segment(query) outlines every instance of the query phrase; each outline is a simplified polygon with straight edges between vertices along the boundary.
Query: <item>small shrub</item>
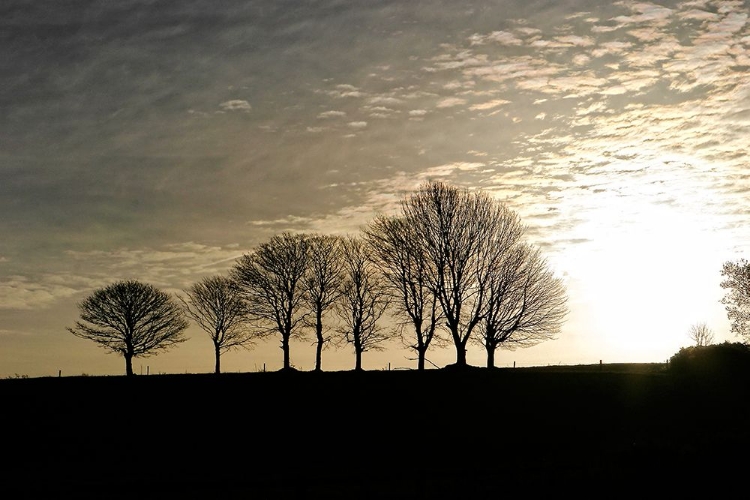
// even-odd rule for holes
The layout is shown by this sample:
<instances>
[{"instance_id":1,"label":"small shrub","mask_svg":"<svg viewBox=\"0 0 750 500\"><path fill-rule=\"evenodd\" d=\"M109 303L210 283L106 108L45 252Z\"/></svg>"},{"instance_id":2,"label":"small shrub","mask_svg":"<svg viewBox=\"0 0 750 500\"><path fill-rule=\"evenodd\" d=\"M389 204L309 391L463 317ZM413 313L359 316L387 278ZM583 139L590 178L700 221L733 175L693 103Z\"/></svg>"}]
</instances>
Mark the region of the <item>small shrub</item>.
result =
<instances>
[{"instance_id":1,"label":"small shrub","mask_svg":"<svg viewBox=\"0 0 750 500\"><path fill-rule=\"evenodd\" d=\"M743 343L725 343L705 346L694 346L681 348L679 352L670 358L669 371L676 374L697 376L706 375L732 375L742 373L750 373L750 346Z\"/></svg>"}]
</instances>

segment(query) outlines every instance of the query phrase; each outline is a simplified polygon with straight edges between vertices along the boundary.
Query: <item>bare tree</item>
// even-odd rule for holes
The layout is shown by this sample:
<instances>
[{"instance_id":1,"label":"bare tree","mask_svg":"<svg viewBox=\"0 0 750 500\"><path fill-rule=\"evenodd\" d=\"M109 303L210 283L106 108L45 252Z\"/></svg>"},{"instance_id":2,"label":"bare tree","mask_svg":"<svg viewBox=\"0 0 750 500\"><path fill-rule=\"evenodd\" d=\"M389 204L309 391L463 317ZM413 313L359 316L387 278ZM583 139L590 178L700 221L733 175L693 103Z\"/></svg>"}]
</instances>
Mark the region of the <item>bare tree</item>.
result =
<instances>
[{"instance_id":1,"label":"bare tree","mask_svg":"<svg viewBox=\"0 0 750 500\"><path fill-rule=\"evenodd\" d=\"M491 275L487 289L487 308L479 326L480 335L475 341L485 347L487 355L487 367L492 368L495 364L495 352L498 347L513 349L520 347L530 347L546 340L554 339L559 332L567 312L567 296L565 288L561 280L555 277L538 250L525 243L519 244L505 252L497 267Z\"/></svg>"},{"instance_id":2,"label":"bare tree","mask_svg":"<svg viewBox=\"0 0 750 500\"><path fill-rule=\"evenodd\" d=\"M724 305L731 324L731 330L735 335L750 338L750 263L745 259L740 259L734 262L728 261L723 264L721 274L724 278L720 286L728 291L721 300Z\"/></svg>"},{"instance_id":3,"label":"bare tree","mask_svg":"<svg viewBox=\"0 0 750 500\"><path fill-rule=\"evenodd\" d=\"M210 276L202 279L183 292L187 297L178 296L188 317L210 336L214 346L215 362L215 373L221 373L221 354L236 348L248 348L252 345L254 338L253 332L248 328L248 306L242 298L239 288L230 278L222 276Z\"/></svg>"},{"instance_id":4,"label":"bare tree","mask_svg":"<svg viewBox=\"0 0 750 500\"><path fill-rule=\"evenodd\" d=\"M342 266L341 241L339 237L327 235L313 235L308 238L309 251L307 272L303 280L303 284L305 291L305 301L313 317L306 323L314 329L316 337L316 348L315 371L322 371L322 352L325 346L329 344L331 340L330 336L325 335L323 316L335 303L341 294L342 272Z\"/></svg>"},{"instance_id":5,"label":"bare tree","mask_svg":"<svg viewBox=\"0 0 750 500\"><path fill-rule=\"evenodd\" d=\"M688 333L688 337L699 347L708 346L712 344L714 340L714 332L709 328L705 322L700 322L691 326Z\"/></svg>"},{"instance_id":6,"label":"bare tree","mask_svg":"<svg viewBox=\"0 0 750 500\"><path fill-rule=\"evenodd\" d=\"M132 361L134 357L147 357L159 351L166 350L186 340L184 333L189 324L181 308L171 295L158 289L152 285L133 280L117 281L108 286L96 290L87 298L78 304L81 320L76 322L74 327L66 329L75 336L93 341L109 351L121 354L125 358L126 376L133 376Z\"/></svg>"},{"instance_id":7,"label":"bare tree","mask_svg":"<svg viewBox=\"0 0 750 500\"><path fill-rule=\"evenodd\" d=\"M405 319L400 327L412 326L408 342L406 334L401 336L408 347L417 353L418 364L417 369L424 370L427 351L434 340L441 347L445 344L439 336L439 323L442 319L442 312L436 295L430 289L428 279L428 259L424 248L420 246L416 227L407 223L404 217L390 217L382 215L377 217L363 230L365 239L372 251L372 257L385 278L392 296L391 304L394 308L397 316Z\"/></svg>"},{"instance_id":8,"label":"bare tree","mask_svg":"<svg viewBox=\"0 0 750 500\"><path fill-rule=\"evenodd\" d=\"M391 338L387 330L383 329L378 322L388 307L389 299L383 279L375 265L370 260L367 255L368 249L363 240L355 237L347 237L342 243L344 274L341 298L337 304L339 316L342 318L344 325L340 330L346 342L352 344L355 354L355 370L362 370L362 353L372 350L383 350L382 344Z\"/></svg>"},{"instance_id":9,"label":"bare tree","mask_svg":"<svg viewBox=\"0 0 750 500\"><path fill-rule=\"evenodd\" d=\"M402 211L407 223L415 229L414 234L418 235L417 243L424 251L428 261L428 286L437 297L456 351L456 366L466 366L466 345L485 312L490 277L498 259L522 238L523 230L519 217L511 210L484 193L455 188L440 182L430 182L421 186L416 192L402 201Z\"/></svg>"},{"instance_id":10,"label":"bare tree","mask_svg":"<svg viewBox=\"0 0 750 500\"><path fill-rule=\"evenodd\" d=\"M278 333L281 337L281 348L283 352L283 370L292 369L290 359L290 340L294 337L301 337L303 332L297 327L304 317L301 306L305 295L302 283L307 267L308 249L307 236L285 232L258 246L253 252L240 257L230 272L231 276L239 285L250 311L250 315L257 327L259 334Z\"/></svg>"}]
</instances>

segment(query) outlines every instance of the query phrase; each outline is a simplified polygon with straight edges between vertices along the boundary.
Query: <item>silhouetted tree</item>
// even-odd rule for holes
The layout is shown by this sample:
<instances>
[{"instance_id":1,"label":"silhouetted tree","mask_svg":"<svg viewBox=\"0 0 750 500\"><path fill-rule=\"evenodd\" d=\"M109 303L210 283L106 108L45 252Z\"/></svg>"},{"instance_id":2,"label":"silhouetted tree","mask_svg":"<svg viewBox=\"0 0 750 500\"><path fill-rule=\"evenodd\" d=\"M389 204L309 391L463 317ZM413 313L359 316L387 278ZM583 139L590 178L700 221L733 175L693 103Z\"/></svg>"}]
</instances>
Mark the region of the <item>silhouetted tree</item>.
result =
<instances>
[{"instance_id":1,"label":"silhouetted tree","mask_svg":"<svg viewBox=\"0 0 750 500\"><path fill-rule=\"evenodd\" d=\"M750 345L741 342L731 343L725 341L724 343L701 346L693 346L680 348L679 352L671 357L669 363L670 372L683 375L698 376L705 381L707 376L729 376L722 387L725 391L729 384L738 383L745 386L750 366Z\"/></svg>"},{"instance_id":2,"label":"silhouetted tree","mask_svg":"<svg viewBox=\"0 0 750 500\"><path fill-rule=\"evenodd\" d=\"M723 264L721 274L724 278L720 286L728 291L722 299L720 303L724 304L731 324L731 330L735 335L747 338L750 337L750 263L745 258L734 262L728 261Z\"/></svg>"},{"instance_id":3,"label":"silhouetted tree","mask_svg":"<svg viewBox=\"0 0 750 500\"><path fill-rule=\"evenodd\" d=\"M466 346L475 328L485 314L488 289L492 272L499 258L519 241L524 231L519 218L514 212L485 193L456 188L434 180L422 185L417 191L402 201L402 211L407 224L414 228L413 232L418 238L417 243L427 257L428 286L438 299L456 351L456 365L460 367L466 366Z\"/></svg>"},{"instance_id":4,"label":"silhouetted tree","mask_svg":"<svg viewBox=\"0 0 750 500\"><path fill-rule=\"evenodd\" d=\"M429 263L426 251L420 244L415 225L407 223L404 217L390 217L381 215L377 217L363 230L365 239L372 251L371 257L375 261L386 280L392 297L390 302L398 317L404 318L401 326L411 325L412 335L401 337L408 347L417 353L418 364L417 369L424 370L425 366L426 352L434 340L443 347L444 343L437 333L442 314L436 294L432 293L429 284Z\"/></svg>"},{"instance_id":5,"label":"silhouetted tree","mask_svg":"<svg viewBox=\"0 0 750 500\"><path fill-rule=\"evenodd\" d=\"M316 337L316 347L315 370L322 371L322 349L330 342L331 337L324 334L323 315L328 311L338 299L341 293L342 271L342 264L341 241L339 237L327 235L311 235L308 240L309 251L307 271L303 280L303 284L305 291L305 301L313 317L309 318L308 325L314 329Z\"/></svg>"},{"instance_id":6,"label":"silhouetted tree","mask_svg":"<svg viewBox=\"0 0 750 500\"><path fill-rule=\"evenodd\" d=\"M76 322L74 327L66 329L75 336L93 341L109 351L121 354L125 360L127 376L133 376L132 361L134 357L146 357L162 350L166 350L186 340L184 333L189 324L181 308L171 295L158 289L152 285L133 280L117 281L103 288L95 290L90 296L78 304L81 320Z\"/></svg>"},{"instance_id":7,"label":"silhouetted tree","mask_svg":"<svg viewBox=\"0 0 750 500\"><path fill-rule=\"evenodd\" d=\"M236 283L227 277L221 276L210 276L202 279L184 292L188 298L178 297L182 304L187 316L209 335L213 343L215 356L215 373L221 373L221 354L236 348L249 348L254 339L254 333L248 327L249 310L247 304L243 299Z\"/></svg>"},{"instance_id":8,"label":"silhouetted tree","mask_svg":"<svg viewBox=\"0 0 750 500\"><path fill-rule=\"evenodd\" d=\"M498 347L513 349L520 347L530 347L546 340L553 339L560 330L564 318L567 313L567 296L565 288L561 280L555 277L538 250L525 243L518 244L503 254L496 267L490 275L486 299L487 307L479 326L480 337L476 341L485 347L487 355L487 368L495 367L495 352Z\"/></svg>"},{"instance_id":9,"label":"silhouetted tree","mask_svg":"<svg viewBox=\"0 0 750 500\"><path fill-rule=\"evenodd\" d=\"M688 333L689 338L694 341L696 346L700 347L707 346L712 344L714 339L714 334L712 330L708 327L706 323L702 322L701 323L697 323L691 326Z\"/></svg>"},{"instance_id":10,"label":"silhouetted tree","mask_svg":"<svg viewBox=\"0 0 750 500\"><path fill-rule=\"evenodd\" d=\"M370 350L383 350L382 343L390 339L391 335L377 323L388 307L388 294L383 279L374 263L368 257L368 248L362 239L354 237L348 237L342 242L344 275L341 298L337 304L339 316L343 319L344 326L339 330L346 342L352 344L355 354L355 370L362 370L362 354Z\"/></svg>"},{"instance_id":11,"label":"silhouetted tree","mask_svg":"<svg viewBox=\"0 0 750 500\"><path fill-rule=\"evenodd\" d=\"M287 370L291 368L290 355L290 341L293 336L301 336L302 332L297 327L304 316L301 306L304 298L304 290L302 283L307 267L308 251L308 238L304 235L285 232L258 246L254 251L239 258L230 272L232 278L238 283L249 308L249 312L260 335L276 332L281 335L281 348L283 352L283 369Z\"/></svg>"}]
</instances>

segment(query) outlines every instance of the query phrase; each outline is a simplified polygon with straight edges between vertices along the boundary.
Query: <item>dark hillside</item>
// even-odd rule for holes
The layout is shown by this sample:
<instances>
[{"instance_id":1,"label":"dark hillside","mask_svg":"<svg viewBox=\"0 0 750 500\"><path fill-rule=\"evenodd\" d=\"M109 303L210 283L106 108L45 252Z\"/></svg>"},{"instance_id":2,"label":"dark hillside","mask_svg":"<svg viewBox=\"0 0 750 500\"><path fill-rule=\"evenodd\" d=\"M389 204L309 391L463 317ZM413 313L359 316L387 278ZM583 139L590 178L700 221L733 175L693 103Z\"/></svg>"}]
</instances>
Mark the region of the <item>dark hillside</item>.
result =
<instances>
[{"instance_id":1,"label":"dark hillside","mask_svg":"<svg viewBox=\"0 0 750 500\"><path fill-rule=\"evenodd\" d=\"M531 495L570 493L611 497L648 491L666 493L695 492L704 487L721 490L745 472L737 459L750 445L747 424L750 413L748 377L716 382L673 376L653 365L607 367L598 365L574 368L433 370L420 373L413 371L255 373L211 375L157 375L133 377L81 377L1 380L0 388L3 404L6 488L14 498L61 498L240 498L487 498L523 491Z\"/></svg>"}]
</instances>

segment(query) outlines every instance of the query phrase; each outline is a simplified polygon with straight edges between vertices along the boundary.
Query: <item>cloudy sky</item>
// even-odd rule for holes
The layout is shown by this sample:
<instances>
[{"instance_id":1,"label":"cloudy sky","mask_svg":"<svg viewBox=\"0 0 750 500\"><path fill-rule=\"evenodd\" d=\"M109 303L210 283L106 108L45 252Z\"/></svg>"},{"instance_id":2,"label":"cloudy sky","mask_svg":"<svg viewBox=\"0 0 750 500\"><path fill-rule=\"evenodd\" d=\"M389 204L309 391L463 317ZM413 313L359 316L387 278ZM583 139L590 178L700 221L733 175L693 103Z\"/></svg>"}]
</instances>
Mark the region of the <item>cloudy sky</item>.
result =
<instances>
[{"instance_id":1,"label":"cloudy sky","mask_svg":"<svg viewBox=\"0 0 750 500\"><path fill-rule=\"evenodd\" d=\"M686 334L692 324L706 322L720 341L734 341L720 298L721 264L750 254L748 139L750 135L750 6L744 1L602 1L454 0L260 0L256 1L140 0L63 2L7 0L0 9L0 375L124 374L124 360L64 330L78 318L77 304L94 289L120 279L139 279L176 293L205 276L226 272L238 257L281 230L352 234L379 212L395 213L400 198L430 178L488 192L518 212L528 226L528 241L539 245L568 288L570 313L558 339L529 349L498 352L497 366L663 361L691 342ZM188 342L158 356L135 361L133 369L158 373L211 372L213 361L209 336L191 325ZM223 358L225 372L280 368L281 352L275 339ZM385 352L364 354L364 369L417 366L411 355L396 343ZM355 362L350 348L325 352L323 369L351 369ZM314 347L303 341L292 346L292 363L302 370L314 367ZM447 348L428 355L437 366L453 362L455 352ZM483 365L483 351L473 348L468 362Z\"/></svg>"}]
</instances>

